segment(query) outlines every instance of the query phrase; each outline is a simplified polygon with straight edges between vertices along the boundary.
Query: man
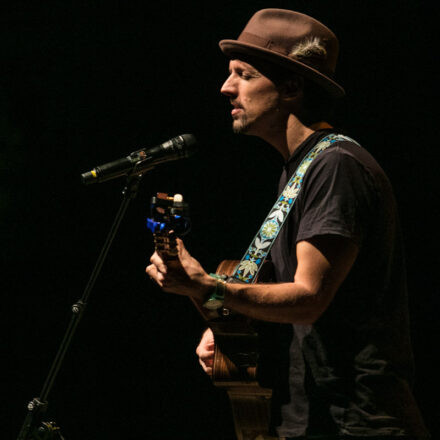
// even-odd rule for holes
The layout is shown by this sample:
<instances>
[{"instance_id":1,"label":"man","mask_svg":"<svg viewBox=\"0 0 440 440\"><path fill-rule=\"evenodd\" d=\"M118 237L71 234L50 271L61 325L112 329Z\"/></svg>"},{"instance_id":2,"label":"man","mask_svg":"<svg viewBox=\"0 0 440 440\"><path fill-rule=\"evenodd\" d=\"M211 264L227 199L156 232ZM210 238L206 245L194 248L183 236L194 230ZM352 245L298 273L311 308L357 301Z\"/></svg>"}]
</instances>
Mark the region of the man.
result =
<instances>
[{"instance_id":1,"label":"man","mask_svg":"<svg viewBox=\"0 0 440 440\"><path fill-rule=\"evenodd\" d=\"M413 369L408 324L407 299L403 258L394 198L387 177L369 153L351 139L344 137L335 142L313 160L307 171L295 203L271 250L276 282L271 284L223 283L207 274L178 240L179 258L177 262L166 262L155 252L146 271L165 291L186 295L205 303L220 291L220 304L226 308L268 323L261 335L267 349L261 355L260 380L273 389L271 426L278 437L289 438L423 439L429 437L410 390ZM267 9L256 12L237 40L222 40L219 47L229 59L229 76L220 91L231 100L234 132L261 137L279 151L285 161L279 188L281 194L300 163L312 148L334 131L326 121L333 99L344 96L344 90L333 79L338 51L338 42L334 34L320 22L303 14L279 9ZM209 329L203 336L197 351L202 367L211 374L214 340Z\"/></svg>"}]
</instances>

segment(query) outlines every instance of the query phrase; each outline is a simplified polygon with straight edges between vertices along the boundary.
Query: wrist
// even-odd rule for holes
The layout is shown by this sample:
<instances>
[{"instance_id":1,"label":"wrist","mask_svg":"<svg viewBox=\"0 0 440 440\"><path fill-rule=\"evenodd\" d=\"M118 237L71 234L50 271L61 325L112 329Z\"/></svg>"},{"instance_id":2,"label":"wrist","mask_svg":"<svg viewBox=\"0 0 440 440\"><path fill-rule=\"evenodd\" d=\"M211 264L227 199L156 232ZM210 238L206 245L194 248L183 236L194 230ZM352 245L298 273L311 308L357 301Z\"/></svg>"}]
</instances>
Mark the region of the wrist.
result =
<instances>
[{"instance_id":1,"label":"wrist","mask_svg":"<svg viewBox=\"0 0 440 440\"><path fill-rule=\"evenodd\" d=\"M215 288L216 286L216 280L208 274L206 273L199 282L199 285L193 297L198 300L202 302L206 301L205 300L211 293Z\"/></svg>"},{"instance_id":2,"label":"wrist","mask_svg":"<svg viewBox=\"0 0 440 440\"><path fill-rule=\"evenodd\" d=\"M223 307L226 291L226 282L227 276L219 275L211 273L209 275L212 279L214 281L214 285L204 298L203 303L203 307L209 310L217 310Z\"/></svg>"}]
</instances>

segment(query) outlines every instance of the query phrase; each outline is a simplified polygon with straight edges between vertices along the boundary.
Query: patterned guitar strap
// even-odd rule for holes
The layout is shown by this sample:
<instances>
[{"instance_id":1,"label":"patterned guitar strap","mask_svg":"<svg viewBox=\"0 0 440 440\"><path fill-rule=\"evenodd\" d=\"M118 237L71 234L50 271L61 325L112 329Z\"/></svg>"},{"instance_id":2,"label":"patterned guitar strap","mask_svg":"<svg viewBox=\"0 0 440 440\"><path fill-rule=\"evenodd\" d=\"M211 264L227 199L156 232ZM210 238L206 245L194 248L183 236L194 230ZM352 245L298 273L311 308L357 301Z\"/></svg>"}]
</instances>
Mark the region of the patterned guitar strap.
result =
<instances>
[{"instance_id":1,"label":"patterned guitar strap","mask_svg":"<svg viewBox=\"0 0 440 440\"><path fill-rule=\"evenodd\" d=\"M356 141L346 136L338 134L329 134L313 147L304 158L287 184L276 202L270 211L233 274L228 280L230 282L237 282L254 283L261 268L275 240L291 210L294 205L302 186L304 175L314 159L322 152L336 142L341 141L349 141L359 145Z\"/></svg>"}]
</instances>

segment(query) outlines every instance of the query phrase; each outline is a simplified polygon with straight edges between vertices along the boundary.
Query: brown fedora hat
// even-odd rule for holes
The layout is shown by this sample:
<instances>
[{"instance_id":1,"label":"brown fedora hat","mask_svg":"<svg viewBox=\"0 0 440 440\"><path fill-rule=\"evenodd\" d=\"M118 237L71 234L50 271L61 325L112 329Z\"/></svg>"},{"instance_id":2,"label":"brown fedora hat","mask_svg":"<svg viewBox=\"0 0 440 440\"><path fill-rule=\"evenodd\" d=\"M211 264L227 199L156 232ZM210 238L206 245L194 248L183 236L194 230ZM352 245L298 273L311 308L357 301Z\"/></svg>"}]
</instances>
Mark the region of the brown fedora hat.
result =
<instances>
[{"instance_id":1,"label":"brown fedora hat","mask_svg":"<svg viewBox=\"0 0 440 440\"><path fill-rule=\"evenodd\" d=\"M332 31L315 19L299 12L280 9L264 9L255 13L247 24L237 40L220 40L219 45L224 54L230 58L243 54L257 57L279 65L298 73L320 85L334 97L342 97L345 93L343 88L332 79L335 71L339 47L338 40Z\"/></svg>"}]
</instances>

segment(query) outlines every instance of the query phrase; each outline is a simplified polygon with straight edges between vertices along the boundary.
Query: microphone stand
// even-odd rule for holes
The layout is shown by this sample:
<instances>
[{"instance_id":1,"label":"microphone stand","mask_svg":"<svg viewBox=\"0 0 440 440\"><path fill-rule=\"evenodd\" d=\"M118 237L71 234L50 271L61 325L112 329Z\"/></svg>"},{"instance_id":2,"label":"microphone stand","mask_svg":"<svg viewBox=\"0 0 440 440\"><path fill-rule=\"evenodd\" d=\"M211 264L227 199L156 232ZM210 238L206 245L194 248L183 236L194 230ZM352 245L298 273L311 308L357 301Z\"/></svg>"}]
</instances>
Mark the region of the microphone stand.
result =
<instances>
[{"instance_id":1,"label":"microphone stand","mask_svg":"<svg viewBox=\"0 0 440 440\"><path fill-rule=\"evenodd\" d=\"M60 431L60 428L53 422L46 422L42 421L42 417L46 410L48 405L47 397L53 385L81 318L86 308L87 302L117 232L131 200L136 197L140 182L146 169L140 174L134 174L137 167L134 167L134 173L128 176L125 186L122 192L123 199L99 256L87 284L81 297L77 302L72 305L72 316L59 348L39 396L32 399L27 406L28 412L18 436L16 440L48 440L52 439L65 440Z\"/></svg>"}]
</instances>

